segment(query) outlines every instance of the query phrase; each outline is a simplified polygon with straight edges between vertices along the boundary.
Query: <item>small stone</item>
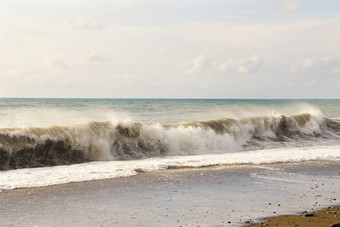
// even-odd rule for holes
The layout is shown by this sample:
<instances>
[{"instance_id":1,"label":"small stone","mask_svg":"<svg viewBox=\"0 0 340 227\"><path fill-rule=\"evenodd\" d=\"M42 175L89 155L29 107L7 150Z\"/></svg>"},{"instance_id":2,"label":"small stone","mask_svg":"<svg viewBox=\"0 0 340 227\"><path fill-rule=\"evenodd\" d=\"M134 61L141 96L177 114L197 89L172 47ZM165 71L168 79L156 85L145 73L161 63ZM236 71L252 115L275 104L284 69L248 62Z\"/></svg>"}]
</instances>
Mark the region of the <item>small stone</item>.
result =
<instances>
[{"instance_id":1,"label":"small stone","mask_svg":"<svg viewBox=\"0 0 340 227\"><path fill-rule=\"evenodd\" d=\"M305 213L304 216L307 217L314 217L314 214L312 213Z\"/></svg>"},{"instance_id":2,"label":"small stone","mask_svg":"<svg viewBox=\"0 0 340 227\"><path fill-rule=\"evenodd\" d=\"M332 224L331 227L340 227L340 222L338 223Z\"/></svg>"}]
</instances>

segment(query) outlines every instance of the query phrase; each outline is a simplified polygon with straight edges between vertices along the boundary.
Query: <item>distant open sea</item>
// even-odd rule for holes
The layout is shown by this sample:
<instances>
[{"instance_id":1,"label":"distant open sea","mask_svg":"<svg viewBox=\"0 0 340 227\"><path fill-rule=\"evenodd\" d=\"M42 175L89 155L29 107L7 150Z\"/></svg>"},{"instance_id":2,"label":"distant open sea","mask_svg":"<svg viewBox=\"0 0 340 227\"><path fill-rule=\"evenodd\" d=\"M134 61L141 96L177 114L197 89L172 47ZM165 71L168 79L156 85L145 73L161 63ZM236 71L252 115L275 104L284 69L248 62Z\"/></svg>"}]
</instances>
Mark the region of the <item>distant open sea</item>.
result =
<instances>
[{"instance_id":1,"label":"distant open sea","mask_svg":"<svg viewBox=\"0 0 340 227\"><path fill-rule=\"evenodd\" d=\"M172 168L198 167L214 165L261 164L281 162L296 162L318 160L340 160L340 100L238 100L216 99L34 99L0 98L0 191L21 187L34 187L65 183L136 175L140 172L162 170Z\"/></svg>"}]
</instances>

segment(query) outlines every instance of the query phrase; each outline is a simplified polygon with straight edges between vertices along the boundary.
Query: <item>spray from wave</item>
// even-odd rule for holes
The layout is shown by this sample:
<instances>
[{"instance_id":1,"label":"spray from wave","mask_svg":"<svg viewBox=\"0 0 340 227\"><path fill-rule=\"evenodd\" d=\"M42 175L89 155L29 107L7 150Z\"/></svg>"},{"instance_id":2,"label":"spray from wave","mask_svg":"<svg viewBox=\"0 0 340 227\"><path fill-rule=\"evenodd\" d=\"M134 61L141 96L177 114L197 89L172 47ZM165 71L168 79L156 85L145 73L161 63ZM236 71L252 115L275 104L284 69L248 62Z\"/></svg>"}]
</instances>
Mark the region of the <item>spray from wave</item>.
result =
<instances>
[{"instance_id":1,"label":"spray from wave","mask_svg":"<svg viewBox=\"0 0 340 227\"><path fill-rule=\"evenodd\" d=\"M252 117L235 119L227 118L205 121L197 121L172 124L146 123L129 121L115 122L106 121L102 122L91 121L84 124L69 126L12 128L0 128L0 170L23 168L40 167L79 163L98 160L126 160L165 156L182 155L213 154L227 153L261 149L275 148L289 146L301 146L312 143L316 140L328 140L340 137L340 121L322 118L322 116L307 113L289 116L272 116Z\"/></svg>"}]
</instances>

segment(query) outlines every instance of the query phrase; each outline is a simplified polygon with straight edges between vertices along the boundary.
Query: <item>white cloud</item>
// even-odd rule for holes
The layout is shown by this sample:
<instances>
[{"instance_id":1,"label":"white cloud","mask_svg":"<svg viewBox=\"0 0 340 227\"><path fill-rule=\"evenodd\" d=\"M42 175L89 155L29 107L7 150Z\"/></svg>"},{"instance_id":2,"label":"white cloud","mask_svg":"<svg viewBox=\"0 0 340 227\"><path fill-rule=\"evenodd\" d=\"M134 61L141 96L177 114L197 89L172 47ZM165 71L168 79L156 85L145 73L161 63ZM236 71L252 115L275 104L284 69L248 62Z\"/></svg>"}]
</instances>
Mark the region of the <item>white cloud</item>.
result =
<instances>
[{"instance_id":1,"label":"white cloud","mask_svg":"<svg viewBox=\"0 0 340 227\"><path fill-rule=\"evenodd\" d=\"M256 55L253 56L249 58L240 59L239 61L238 72L244 73L255 72L259 70L263 65L263 60L260 56Z\"/></svg>"},{"instance_id":2,"label":"white cloud","mask_svg":"<svg viewBox=\"0 0 340 227\"><path fill-rule=\"evenodd\" d=\"M61 52L56 55L52 57L46 57L42 59L41 58L41 62L42 66L53 68L54 67L67 68L67 64L66 62L68 59L70 54L69 53L65 53Z\"/></svg>"},{"instance_id":3,"label":"white cloud","mask_svg":"<svg viewBox=\"0 0 340 227\"><path fill-rule=\"evenodd\" d=\"M249 73L258 71L262 68L263 64L263 58L258 55L253 55L253 56L246 58L239 59L233 60L235 59L230 59L224 62L220 63L214 63L214 69L219 72L225 72L229 70L234 69L238 72L241 73Z\"/></svg>"},{"instance_id":4,"label":"white cloud","mask_svg":"<svg viewBox=\"0 0 340 227\"><path fill-rule=\"evenodd\" d=\"M303 61L302 66L305 68L312 68L318 65L319 64L321 63L316 59L314 58L305 58Z\"/></svg>"},{"instance_id":5,"label":"white cloud","mask_svg":"<svg viewBox=\"0 0 340 227\"><path fill-rule=\"evenodd\" d=\"M218 63L214 63L213 67L214 66L215 71L221 72L225 72L230 69L234 66L234 64L232 60L227 60L227 61L217 64Z\"/></svg>"},{"instance_id":6,"label":"white cloud","mask_svg":"<svg viewBox=\"0 0 340 227\"><path fill-rule=\"evenodd\" d=\"M333 74L340 74L340 67L335 67L337 68L332 68L330 72Z\"/></svg>"},{"instance_id":7,"label":"white cloud","mask_svg":"<svg viewBox=\"0 0 340 227\"><path fill-rule=\"evenodd\" d=\"M81 16L83 17L76 18L78 19L71 21L66 21L65 24L68 27L78 30L98 30L103 28L103 26L98 24L93 20L89 18L85 17Z\"/></svg>"},{"instance_id":8,"label":"white cloud","mask_svg":"<svg viewBox=\"0 0 340 227\"><path fill-rule=\"evenodd\" d=\"M169 50L169 48L167 47L161 47L163 48L159 48L157 52L159 54L166 54Z\"/></svg>"},{"instance_id":9,"label":"white cloud","mask_svg":"<svg viewBox=\"0 0 340 227\"><path fill-rule=\"evenodd\" d=\"M46 57L41 59L41 64L43 67L56 68L66 68L74 66L84 65L88 65L90 63L94 63L103 62L111 59L105 58L98 54L94 52L82 54L76 54L69 52L61 52L54 55L56 56Z\"/></svg>"},{"instance_id":10,"label":"white cloud","mask_svg":"<svg viewBox=\"0 0 340 227\"><path fill-rule=\"evenodd\" d=\"M311 80L305 85L308 87L313 87L315 84L315 80Z\"/></svg>"},{"instance_id":11,"label":"white cloud","mask_svg":"<svg viewBox=\"0 0 340 227\"><path fill-rule=\"evenodd\" d=\"M293 12L297 11L300 7L300 3L298 1L294 0L281 0L279 3L279 8L283 11L289 12Z\"/></svg>"},{"instance_id":12,"label":"white cloud","mask_svg":"<svg viewBox=\"0 0 340 227\"><path fill-rule=\"evenodd\" d=\"M9 77L15 77L25 75L33 74L38 72L38 70L33 68L17 67L6 71L5 72L4 74Z\"/></svg>"},{"instance_id":13,"label":"white cloud","mask_svg":"<svg viewBox=\"0 0 340 227\"><path fill-rule=\"evenodd\" d=\"M336 74L340 73L340 69L339 67L340 61L336 59L329 56L321 58L313 57L308 57L296 62L292 63L290 68L290 72L293 73L310 71L310 70L314 71L330 73Z\"/></svg>"},{"instance_id":14,"label":"white cloud","mask_svg":"<svg viewBox=\"0 0 340 227\"><path fill-rule=\"evenodd\" d=\"M293 63L292 65L291 63L290 69L290 73L294 73L298 72L299 69L299 65L297 63Z\"/></svg>"},{"instance_id":15,"label":"white cloud","mask_svg":"<svg viewBox=\"0 0 340 227\"><path fill-rule=\"evenodd\" d=\"M225 61L221 62L212 62L204 55L202 54L195 58L194 58L190 64L187 68L186 72L189 74L194 74L199 73L205 70L209 70L221 73L227 72L227 71L231 70L235 71L239 73L250 73L259 71L262 67L264 62L263 58L258 55L254 55L250 57L246 58L236 59L229 59Z\"/></svg>"},{"instance_id":16,"label":"white cloud","mask_svg":"<svg viewBox=\"0 0 340 227\"><path fill-rule=\"evenodd\" d=\"M172 44L174 45L170 45L163 47L159 48L157 51L158 54L161 55L172 53L177 52L179 48L182 48L178 45Z\"/></svg>"},{"instance_id":17,"label":"white cloud","mask_svg":"<svg viewBox=\"0 0 340 227\"><path fill-rule=\"evenodd\" d=\"M204 70L208 65L208 60L202 53L201 55L193 59L187 70L187 73L192 74L198 73Z\"/></svg>"},{"instance_id":18,"label":"white cloud","mask_svg":"<svg viewBox=\"0 0 340 227\"><path fill-rule=\"evenodd\" d=\"M85 54L77 56L76 57L77 62L82 63L87 63L91 62L94 63L106 61L111 59L107 58L105 58L98 54L94 52L91 53L87 54Z\"/></svg>"}]
</instances>

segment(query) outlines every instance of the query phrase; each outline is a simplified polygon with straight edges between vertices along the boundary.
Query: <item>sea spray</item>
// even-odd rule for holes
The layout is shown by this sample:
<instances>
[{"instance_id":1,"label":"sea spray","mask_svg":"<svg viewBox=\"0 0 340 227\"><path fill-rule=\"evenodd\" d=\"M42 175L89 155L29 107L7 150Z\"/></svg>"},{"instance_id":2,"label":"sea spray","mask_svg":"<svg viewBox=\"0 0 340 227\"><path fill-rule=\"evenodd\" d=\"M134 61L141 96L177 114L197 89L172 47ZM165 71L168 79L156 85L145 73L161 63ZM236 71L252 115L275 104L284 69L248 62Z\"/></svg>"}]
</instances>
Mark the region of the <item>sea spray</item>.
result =
<instances>
[{"instance_id":1,"label":"sea spray","mask_svg":"<svg viewBox=\"0 0 340 227\"><path fill-rule=\"evenodd\" d=\"M102 160L126 160L179 155L220 154L272 148L314 145L325 139L329 141L338 139L340 134L340 125L338 121L325 118L319 115L314 115L307 113L289 116L263 116L234 119L230 118L217 119L206 121L195 121L172 124L149 123L129 121L113 122L108 121L102 122L91 121L86 123L68 126L35 127L13 128L0 128L0 170L50 166Z\"/></svg>"}]
</instances>

